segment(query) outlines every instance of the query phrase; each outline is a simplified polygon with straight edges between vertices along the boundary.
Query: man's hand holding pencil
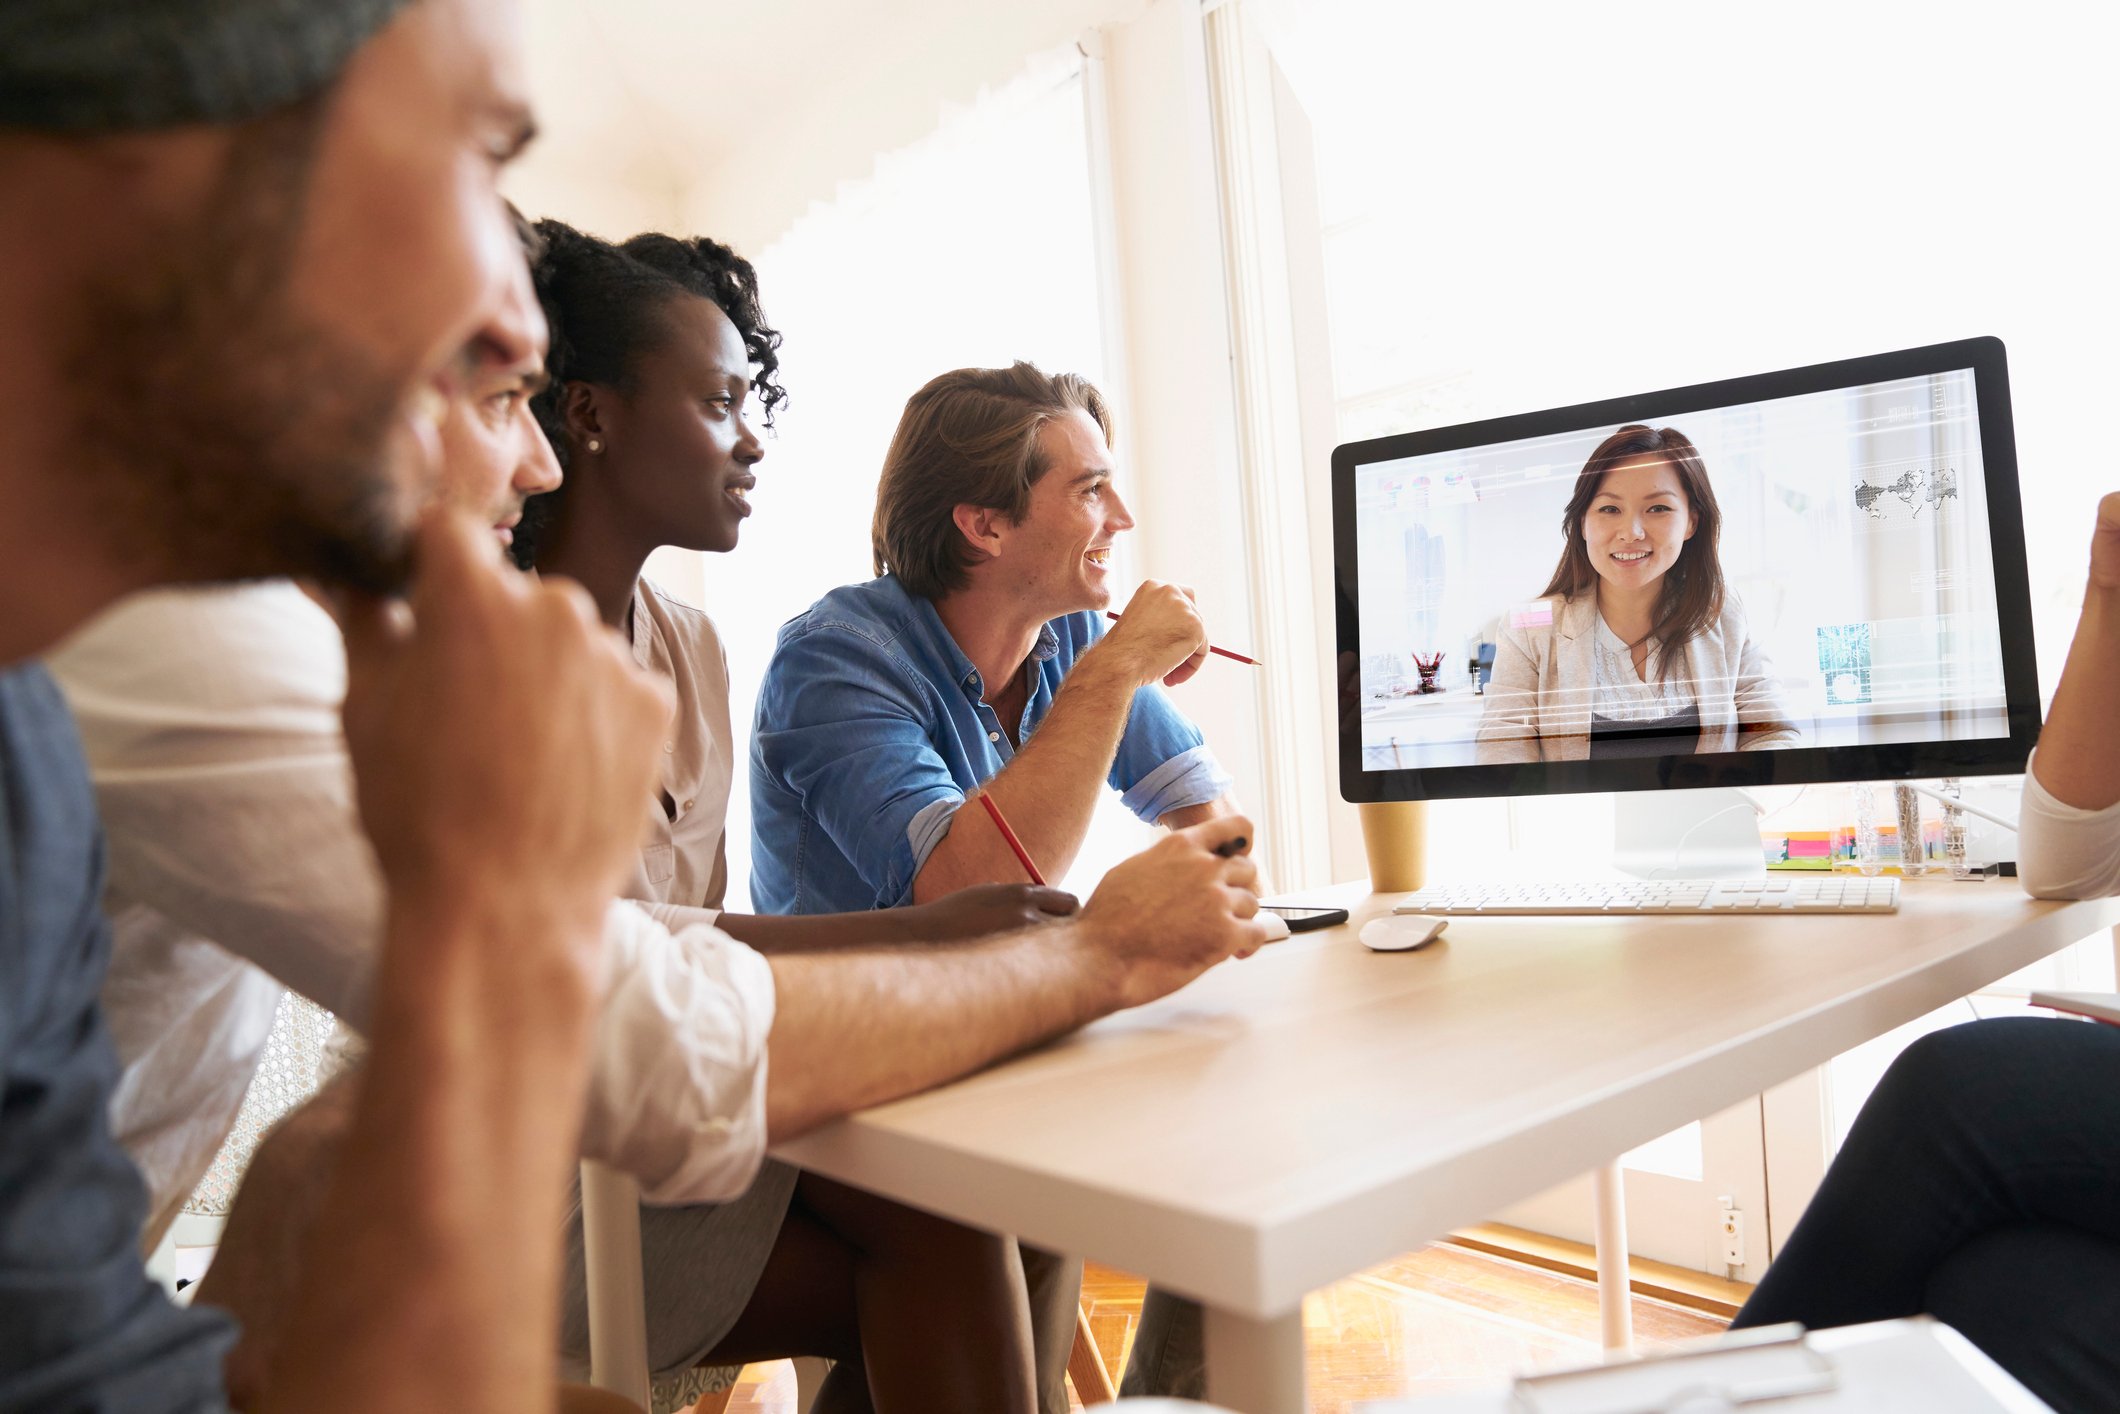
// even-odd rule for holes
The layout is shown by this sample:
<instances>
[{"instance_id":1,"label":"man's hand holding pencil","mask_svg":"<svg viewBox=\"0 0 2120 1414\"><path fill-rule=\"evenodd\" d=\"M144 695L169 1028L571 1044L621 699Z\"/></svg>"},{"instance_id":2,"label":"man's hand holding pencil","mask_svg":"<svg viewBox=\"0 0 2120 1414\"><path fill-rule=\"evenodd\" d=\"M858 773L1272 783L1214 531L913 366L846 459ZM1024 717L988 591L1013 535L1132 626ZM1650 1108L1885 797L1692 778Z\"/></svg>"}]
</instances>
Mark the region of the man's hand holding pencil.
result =
<instances>
[{"instance_id":1,"label":"man's hand holding pencil","mask_svg":"<svg viewBox=\"0 0 2120 1414\"><path fill-rule=\"evenodd\" d=\"M1108 872L1080 914L1083 933L1108 954L1122 1006L1136 1006L1176 990L1210 967L1230 957L1247 957L1277 935L1259 909L1257 869L1248 852L1254 826L1242 815L1228 815L1174 832Z\"/></svg>"},{"instance_id":2,"label":"man's hand holding pencil","mask_svg":"<svg viewBox=\"0 0 2120 1414\"><path fill-rule=\"evenodd\" d=\"M1249 855L1252 825L1243 815L1227 815L1167 835L1155 845L1111 870L1083 909L1081 934L1108 956L1110 966L1099 971L1115 986L1112 1007L1136 1006L1169 993L1227 957L1247 957L1265 943L1287 936L1278 919L1260 913L1257 891L1258 872ZM981 791L977 799L1034 884L1043 886L1043 877L991 796Z\"/></svg>"},{"instance_id":3,"label":"man's hand holding pencil","mask_svg":"<svg viewBox=\"0 0 2120 1414\"><path fill-rule=\"evenodd\" d=\"M1159 681L1174 687L1196 674L1210 649L1206 628L1189 587L1145 580L1128 602L1123 614L1113 615L1116 624L1092 652L1119 658L1127 664L1132 676L1143 686Z\"/></svg>"}]
</instances>

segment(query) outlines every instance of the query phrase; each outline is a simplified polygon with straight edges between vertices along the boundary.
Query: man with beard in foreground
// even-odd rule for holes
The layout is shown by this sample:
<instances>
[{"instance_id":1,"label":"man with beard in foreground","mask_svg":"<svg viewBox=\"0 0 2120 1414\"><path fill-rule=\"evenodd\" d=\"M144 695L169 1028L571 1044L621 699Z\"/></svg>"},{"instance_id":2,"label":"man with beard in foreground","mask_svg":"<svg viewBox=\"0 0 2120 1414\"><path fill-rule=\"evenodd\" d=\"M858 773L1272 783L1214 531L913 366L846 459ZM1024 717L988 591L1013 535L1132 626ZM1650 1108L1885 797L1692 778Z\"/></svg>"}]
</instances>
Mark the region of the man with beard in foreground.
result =
<instances>
[{"instance_id":1,"label":"man with beard in foreground","mask_svg":"<svg viewBox=\"0 0 2120 1414\"><path fill-rule=\"evenodd\" d=\"M596 1006L603 911L630 864L664 706L572 586L530 584L502 568L489 530L454 516L409 525L432 438L407 412L481 325L515 246L494 182L530 132L513 7L484 0L302 4L297 0L17 1L0 20L0 373L15 400L10 452L0 466L0 983L0 1408L218 1409L225 1318L173 1308L145 1278L137 1248L144 1193L107 1128L114 1060L95 1000L108 942L99 909L101 843L70 723L34 656L121 594L154 584L295 572L346 592L350 682L346 719L361 808L390 892L368 1083L326 1202L330 1260L307 1262L286 1351L253 1407L346 1410L549 1408L558 1226ZM418 564L409 610L387 601Z\"/></svg>"}]
</instances>

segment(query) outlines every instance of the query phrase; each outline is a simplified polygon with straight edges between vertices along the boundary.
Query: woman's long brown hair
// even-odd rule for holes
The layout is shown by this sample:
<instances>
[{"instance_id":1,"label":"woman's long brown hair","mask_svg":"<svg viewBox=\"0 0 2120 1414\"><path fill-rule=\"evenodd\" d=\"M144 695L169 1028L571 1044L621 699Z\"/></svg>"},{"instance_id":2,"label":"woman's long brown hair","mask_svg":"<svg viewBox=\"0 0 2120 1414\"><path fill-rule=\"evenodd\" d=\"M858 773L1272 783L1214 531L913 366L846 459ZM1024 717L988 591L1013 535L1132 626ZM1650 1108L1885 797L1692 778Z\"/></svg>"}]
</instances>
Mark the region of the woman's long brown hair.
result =
<instances>
[{"instance_id":1,"label":"woman's long brown hair","mask_svg":"<svg viewBox=\"0 0 2120 1414\"><path fill-rule=\"evenodd\" d=\"M1695 533L1682 545L1678 560L1663 577L1657 617L1649 636L1659 643L1659 680L1668 677L1685 643L1721 618L1724 602L1724 583L1718 556L1720 513L1700 452L1679 430L1632 424L1619 429L1598 445L1586 462L1563 513L1564 552L1542 597L1559 595L1571 601L1586 591L1594 592L1599 576L1591 564L1582 533L1583 522L1607 472L1624 463L1649 456L1660 459L1675 470L1695 523Z\"/></svg>"}]
</instances>

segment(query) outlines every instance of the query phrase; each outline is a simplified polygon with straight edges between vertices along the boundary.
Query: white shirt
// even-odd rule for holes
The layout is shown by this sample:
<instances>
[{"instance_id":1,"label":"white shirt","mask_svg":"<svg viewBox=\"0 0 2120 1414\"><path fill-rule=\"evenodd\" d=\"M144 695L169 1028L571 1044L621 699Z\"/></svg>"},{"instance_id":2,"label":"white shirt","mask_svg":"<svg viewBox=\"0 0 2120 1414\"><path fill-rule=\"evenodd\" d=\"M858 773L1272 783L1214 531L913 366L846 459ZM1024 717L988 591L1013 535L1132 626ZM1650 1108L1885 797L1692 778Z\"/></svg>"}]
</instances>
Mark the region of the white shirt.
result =
<instances>
[{"instance_id":1,"label":"white shirt","mask_svg":"<svg viewBox=\"0 0 2120 1414\"><path fill-rule=\"evenodd\" d=\"M191 1192L232 1126L285 985L361 1028L383 918L381 878L357 820L339 715L345 687L344 645L333 620L293 584L276 582L229 589L158 591L123 602L55 653L49 663L76 712L108 837L113 953L103 999L124 1072L113 1102L113 1127L147 1172L160 1227ZM606 1003L599 1024L581 1151L633 1174L650 1202L679 1203L732 1198L747 1186L764 1155L766 1047L776 1000L766 959L713 928L711 910L661 905L662 920L621 902L607 919Z\"/></svg>"},{"instance_id":2,"label":"white shirt","mask_svg":"<svg viewBox=\"0 0 2120 1414\"><path fill-rule=\"evenodd\" d=\"M1631 645L1614 631L1600 614L1596 629L1592 708L1595 716L1626 723L1653 722L1685 711L1696 703L1696 695L1682 669L1666 677L1662 672L1661 644L1651 639L1642 668L1635 669Z\"/></svg>"},{"instance_id":3,"label":"white shirt","mask_svg":"<svg viewBox=\"0 0 2120 1414\"><path fill-rule=\"evenodd\" d=\"M2083 899L2120 895L2120 803L2097 811L2061 803L2038 782L2028 762L2019 821L2019 868L2021 882L2028 892L2040 898Z\"/></svg>"}]
</instances>

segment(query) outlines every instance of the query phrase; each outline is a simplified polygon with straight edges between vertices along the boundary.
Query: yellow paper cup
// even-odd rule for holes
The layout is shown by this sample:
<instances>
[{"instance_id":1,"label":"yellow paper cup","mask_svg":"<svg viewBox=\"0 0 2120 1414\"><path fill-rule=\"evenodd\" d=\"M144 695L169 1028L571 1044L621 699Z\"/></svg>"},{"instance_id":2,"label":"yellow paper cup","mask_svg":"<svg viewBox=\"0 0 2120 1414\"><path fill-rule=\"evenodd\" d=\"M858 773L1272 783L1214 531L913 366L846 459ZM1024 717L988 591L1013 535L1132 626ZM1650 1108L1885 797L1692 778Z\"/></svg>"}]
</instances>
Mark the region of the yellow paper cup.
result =
<instances>
[{"instance_id":1,"label":"yellow paper cup","mask_svg":"<svg viewBox=\"0 0 2120 1414\"><path fill-rule=\"evenodd\" d=\"M1381 893L1410 892L1424 887L1426 872L1426 801L1366 803L1358 806L1373 891Z\"/></svg>"}]
</instances>

